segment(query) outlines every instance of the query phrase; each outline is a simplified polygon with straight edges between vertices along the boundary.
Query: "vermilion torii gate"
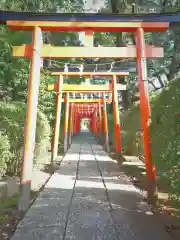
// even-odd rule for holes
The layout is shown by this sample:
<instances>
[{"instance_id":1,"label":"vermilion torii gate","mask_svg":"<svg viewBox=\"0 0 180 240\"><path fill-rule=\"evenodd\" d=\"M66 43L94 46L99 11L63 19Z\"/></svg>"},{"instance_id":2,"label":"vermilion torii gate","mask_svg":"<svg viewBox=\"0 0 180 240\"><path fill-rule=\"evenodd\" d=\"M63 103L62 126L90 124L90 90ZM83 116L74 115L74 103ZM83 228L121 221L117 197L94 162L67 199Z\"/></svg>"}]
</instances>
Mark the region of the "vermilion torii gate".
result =
<instances>
[{"instance_id":1,"label":"vermilion torii gate","mask_svg":"<svg viewBox=\"0 0 180 240\"><path fill-rule=\"evenodd\" d=\"M103 94L102 86L100 85L94 85L96 86L91 85L74 85L70 84L68 87L68 93L65 87L62 91L66 92L66 96L65 99L59 99L62 97L62 93L57 91L56 94L57 94L56 103L56 117L54 125L54 132L52 148L52 161L53 161L57 158L58 144L59 134L61 115L61 103L64 102L66 103L65 115L64 132L64 152L66 152L68 147L68 135L69 137L69 145L71 142L71 137L73 122L73 120L75 125L80 121L76 119L75 115L81 113L86 115L90 113L90 112L93 113L91 109L96 110L100 121L100 124L102 121L101 106L106 104L106 102L112 102L112 98L108 99L107 99L102 96L102 98L98 99L70 99L69 96L69 91L71 90L71 86L74 91L82 93L82 89L85 89L87 93L92 91L89 91L91 88L93 86L94 91L102 92ZM106 141L108 133L107 129L108 128L104 129L106 150L110 149L108 148L108 142ZM48 89L52 90L53 89L58 89L54 83L52 88L50 84L48 88ZM102 130L102 124L101 123L100 125L100 133ZM105 89L109 89L109 84L107 87L105 84ZM68 132L68 118L69 120L69 125L70 127ZM107 113L102 115L107 118ZM103 107L104 111L106 111L106 107ZM91 87L88 91L87 88L89 86ZM107 119L104 119L105 122L107 122ZM120 131L118 136L120 137ZM69 103L70 105L71 103L70 108L69 107ZM81 103L82 104L77 104L77 103ZM81 86L79 89L77 88Z\"/></svg>"},{"instance_id":2,"label":"vermilion torii gate","mask_svg":"<svg viewBox=\"0 0 180 240\"><path fill-rule=\"evenodd\" d=\"M65 152L67 149L68 145L72 144L71 143L71 137L76 134L80 131L80 123L82 118L86 117L90 118L92 124L91 125L91 129L97 136L98 137L102 135L102 120L105 124L107 121L107 112L106 115L105 114L106 118L102 118L102 105L103 107L103 112L107 109L100 103L100 99L98 102L97 100L99 99L95 99L95 103L87 103L87 101L84 103L79 104L75 103L71 103L71 107L69 109L69 125L66 117L65 120L65 126L69 126L69 129L65 129L64 134L65 132L65 136L64 140L67 142L64 142ZM108 136L108 132L107 128L104 128L105 142L105 146L107 151L109 149L108 140L106 143L106 140ZM111 99L105 99L104 104L106 104L106 102L111 102ZM88 99L82 99L85 100L90 100ZM66 109L67 112L67 107ZM67 102L66 105L67 106Z\"/></svg>"},{"instance_id":3,"label":"vermilion torii gate","mask_svg":"<svg viewBox=\"0 0 180 240\"><path fill-rule=\"evenodd\" d=\"M70 92L77 93L75 92L87 93L96 92L100 93L104 92L108 92L112 93L113 108L114 116L114 131L116 148L116 152L118 153L122 151L121 143L120 128L120 123L118 107L117 84L116 76L127 76L130 74L127 72L117 72L119 73L111 72L61 72L63 73L57 72L55 72L50 74L53 76L57 76L58 78L58 84L52 84L48 86L48 90L56 90L57 95L56 106L56 119L54 128L55 130L54 134L53 149L52 160L54 161L56 159L57 155L58 144L60 124L61 107L62 97L62 92ZM112 77L112 84L93 85L85 84L79 85L67 84L63 84L63 80L64 76L108 76ZM64 143L64 149L66 152L67 148L67 134L65 134ZM87 102L99 102L100 100L95 101L94 99L87 99ZM73 102L84 102L80 99L74 99ZM105 142L106 148L107 149L109 149L108 145L107 140ZM120 90L124 90L124 89L123 85L120 85ZM106 132L105 135L105 140L106 138L107 139Z\"/></svg>"},{"instance_id":4,"label":"vermilion torii gate","mask_svg":"<svg viewBox=\"0 0 180 240\"><path fill-rule=\"evenodd\" d=\"M18 57L29 57L31 60L30 73L30 77L28 85L28 96L24 145L24 149L21 182L21 195L19 203L19 210L25 211L28 207L30 194L31 178L36 126L37 110L38 96L40 77L40 68L41 58L47 57L56 58L130 58L137 58L140 98L140 104L145 161L148 184L148 202L152 201L152 197L154 193L155 179L155 173L151 154L149 128L150 116L150 109L149 105L146 58L153 57L163 57L163 49L150 46L145 44L144 35L144 31L149 32L165 32L170 24L167 22L160 22L160 17L158 22L149 21L145 22L142 17L137 21L126 18L119 20L117 16L113 16L93 15L89 18L85 16L60 14L59 18L53 19L42 14L41 15L36 13L36 19L29 16L21 20L14 18L15 20L6 21L6 23L11 30L20 30L31 31L33 35L31 45L25 45L13 47L13 56ZM74 32L86 31L86 36L85 47L59 47L42 44L42 31L76 31ZM118 47L102 47L98 48L93 46L93 36L92 32L134 32L136 39L136 46Z\"/></svg>"}]
</instances>

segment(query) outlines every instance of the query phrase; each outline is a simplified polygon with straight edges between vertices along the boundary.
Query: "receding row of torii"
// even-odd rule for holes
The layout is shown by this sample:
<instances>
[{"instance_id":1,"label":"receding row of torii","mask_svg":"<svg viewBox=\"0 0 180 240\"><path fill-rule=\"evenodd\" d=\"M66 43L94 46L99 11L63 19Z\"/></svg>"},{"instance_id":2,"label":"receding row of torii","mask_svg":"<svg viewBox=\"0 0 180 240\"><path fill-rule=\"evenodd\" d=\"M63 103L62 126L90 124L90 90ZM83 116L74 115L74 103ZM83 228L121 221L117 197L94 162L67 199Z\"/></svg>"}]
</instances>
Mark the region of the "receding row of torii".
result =
<instances>
[{"instance_id":1,"label":"receding row of torii","mask_svg":"<svg viewBox=\"0 0 180 240\"><path fill-rule=\"evenodd\" d=\"M112 78L112 84L95 85L83 84L82 85L66 84L64 82L64 76L75 76L80 74L78 73L67 73L55 72L50 75L58 77L58 82L48 86L48 91L55 90L56 92L56 116L54 126L54 131L52 147L52 159L53 163L56 160L58 152L59 135L61 118L61 106L64 101L66 105L65 111L64 130L64 152L66 152L68 147L71 143L71 139L73 135L77 133L80 129L80 124L81 118L86 117L91 117L92 120L91 129L96 135L102 135L102 125L104 128L104 141L106 150L109 151L108 130L107 112L106 103L109 102L113 102L114 122L114 129L116 148L116 152L119 153L122 151L121 143L120 124L118 105L117 76L127 76L130 74L128 72L124 72L112 73L113 72L99 73L97 72L93 75L100 76L107 76ZM69 97L69 93L78 93L85 94L93 92L98 93L100 98L94 99L77 99ZM106 98L104 93L111 93L113 98ZM81 73L81 75L89 76L93 73ZM64 100L62 97L62 93L66 94ZM102 124L102 115L103 116L103 126ZM121 91L125 88L122 86ZM103 114L101 113L103 108Z\"/></svg>"},{"instance_id":2,"label":"receding row of torii","mask_svg":"<svg viewBox=\"0 0 180 240\"><path fill-rule=\"evenodd\" d=\"M154 165L152 161L150 141L149 125L150 121L150 109L148 91L148 80L147 73L146 58L152 58L163 57L163 48L145 45L144 32L165 32L168 28L169 22L151 22L122 20L113 20L117 17L111 16L102 17L97 15L91 19L82 21L82 20L77 21L75 15L71 16L65 16L64 20L46 20L42 15L40 20L12 20L5 22L11 30L32 31L32 44L29 45L13 46L13 56L18 57L28 57L31 59L30 72L30 76L28 84L28 99L26 113L26 119L24 137L24 147L21 180L21 191L19 205L19 210L23 211L27 210L30 198L31 178L35 140L37 112L38 97L40 78L40 74L41 58L111 58L115 59L126 58L133 58L137 59L137 65L140 99L140 106L142 126L142 135L143 139L146 168L147 181L148 201L150 202L155 192L155 182L156 178ZM62 31L67 32L69 31L78 32L82 31L86 33L84 47L54 46L42 43L42 31ZM136 45L121 47L94 47L93 42L93 32L133 32L136 40ZM112 91L112 98L114 113L114 124L116 144L116 151L121 152L120 123L118 108L117 91L116 73L111 73L113 80L107 91ZM59 79L56 89L57 93L56 115L56 119L53 144L53 159L55 159L57 154L59 126L61 115L61 104L63 88L68 86L63 85L63 76L71 73L58 73ZM67 110L65 116L66 121L65 128L65 132L68 130L67 121L69 113L68 108L69 101L68 96L70 89L67 89L65 101ZM102 96L104 119L107 119L106 110L105 98ZM95 91L94 87L88 85L88 92ZM103 87L108 87L102 85L101 89L97 89L97 92L103 92ZM93 119L92 127L94 131L96 127ZM107 133L107 121L105 120L105 127ZM98 73L86 73L92 75L98 75ZM74 88L71 92L78 90ZM72 121L73 117L70 117L70 121ZM76 125L76 130L78 130L78 125ZM72 129L68 131L72 134ZM74 75L78 76L76 71ZM78 73L80 77L82 73ZM72 110L69 114L72 115ZM64 143L67 143L66 138ZM93 104L99 104L99 102Z\"/></svg>"}]
</instances>

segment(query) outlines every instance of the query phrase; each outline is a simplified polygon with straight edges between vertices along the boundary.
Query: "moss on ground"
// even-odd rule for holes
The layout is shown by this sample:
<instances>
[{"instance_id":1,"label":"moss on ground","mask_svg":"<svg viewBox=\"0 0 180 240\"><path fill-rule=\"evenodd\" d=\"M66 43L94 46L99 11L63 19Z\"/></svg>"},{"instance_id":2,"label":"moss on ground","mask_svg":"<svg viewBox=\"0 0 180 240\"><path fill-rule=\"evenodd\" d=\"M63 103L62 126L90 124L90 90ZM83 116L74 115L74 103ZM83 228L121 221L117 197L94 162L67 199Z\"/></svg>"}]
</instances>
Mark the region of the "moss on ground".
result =
<instances>
[{"instance_id":1,"label":"moss on ground","mask_svg":"<svg viewBox=\"0 0 180 240\"><path fill-rule=\"evenodd\" d=\"M16 195L10 198L1 198L0 201L0 224L3 220L4 222L7 218L8 219L10 213L12 213L12 209L16 209L17 202L19 197L20 196Z\"/></svg>"}]
</instances>

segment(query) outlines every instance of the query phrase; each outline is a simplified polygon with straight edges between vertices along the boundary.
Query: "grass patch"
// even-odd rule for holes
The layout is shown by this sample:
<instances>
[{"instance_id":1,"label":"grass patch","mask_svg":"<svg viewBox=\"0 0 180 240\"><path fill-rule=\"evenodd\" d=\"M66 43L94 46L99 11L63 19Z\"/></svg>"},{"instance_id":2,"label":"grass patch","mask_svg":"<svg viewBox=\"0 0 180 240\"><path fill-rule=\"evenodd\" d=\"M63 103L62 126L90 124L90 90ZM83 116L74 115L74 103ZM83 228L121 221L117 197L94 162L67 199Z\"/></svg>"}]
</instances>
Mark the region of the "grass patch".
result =
<instances>
[{"instance_id":1,"label":"grass patch","mask_svg":"<svg viewBox=\"0 0 180 240\"><path fill-rule=\"evenodd\" d=\"M0 201L0 222L4 221L8 219L10 213L12 213L12 210L15 209L16 209L17 204L19 197L19 195L14 195L13 197L9 198L1 198Z\"/></svg>"}]
</instances>

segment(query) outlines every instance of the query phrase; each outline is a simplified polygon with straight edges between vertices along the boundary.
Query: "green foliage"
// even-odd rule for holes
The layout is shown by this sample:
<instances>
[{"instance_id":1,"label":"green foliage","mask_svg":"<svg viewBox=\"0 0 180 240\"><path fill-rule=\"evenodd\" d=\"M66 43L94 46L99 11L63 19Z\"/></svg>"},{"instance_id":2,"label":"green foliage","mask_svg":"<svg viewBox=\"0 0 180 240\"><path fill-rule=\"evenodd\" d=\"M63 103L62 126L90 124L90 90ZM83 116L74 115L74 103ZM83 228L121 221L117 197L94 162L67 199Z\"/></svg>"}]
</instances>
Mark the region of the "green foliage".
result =
<instances>
[{"instance_id":1,"label":"green foliage","mask_svg":"<svg viewBox=\"0 0 180 240\"><path fill-rule=\"evenodd\" d=\"M39 130L37 131L36 132L36 142L38 143L42 141L43 140L49 140L50 132L50 128L48 120L45 114L39 110L38 113L36 128Z\"/></svg>"},{"instance_id":2,"label":"green foliage","mask_svg":"<svg viewBox=\"0 0 180 240\"><path fill-rule=\"evenodd\" d=\"M13 32L8 30L6 26L0 26L0 100L10 100L17 101L22 100L26 97L27 91L28 70L29 64L29 60L25 59L17 58L13 58L12 56L12 52L11 45L19 45L23 43L30 43L31 41L31 37L30 33L20 32Z\"/></svg>"},{"instance_id":3,"label":"green foliage","mask_svg":"<svg viewBox=\"0 0 180 240\"><path fill-rule=\"evenodd\" d=\"M26 107L24 103L18 102L10 103L0 102L0 130L1 134L0 143L0 155L3 172L3 174L10 175L18 174L20 169L23 149L24 131L25 113ZM35 149L36 159L41 152L47 153L49 145L50 128L49 123L46 116L38 109L37 123L36 136L36 145Z\"/></svg>"},{"instance_id":4,"label":"green foliage","mask_svg":"<svg viewBox=\"0 0 180 240\"><path fill-rule=\"evenodd\" d=\"M17 202L19 198L19 197L17 194L9 198L5 197L6 198L0 198L0 223L8 219L10 213L11 215L13 211L17 205Z\"/></svg>"},{"instance_id":5,"label":"green foliage","mask_svg":"<svg viewBox=\"0 0 180 240\"><path fill-rule=\"evenodd\" d=\"M39 109L38 111L37 119L36 132L36 140L34 156L34 164L37 168L39 165L41 169L42 167L42 165L49 163L49 157L48 152L51 147L50 145L51 135L52 130L49 123L47 116L42 112Z\"/></svg>"},{"instance_id":6,"label":"green foliage","mask_svg":"<svg viewBox=\"0 0 180 240\"><path fill-rule=\"evenodd\" d=\"M168 86L159 94L153 95L151 98L151 112L152 116L151 133L151 141L153 161L157 168L157 172L159 176L167 186L169 191L169 195L172 199L175 207L180 210L180 177L179 179L180 173L180 144L179 146L180 138L179 132L180 126L180 115L179 111L180 101L180 83L179 78ZM126 132L124 145L126 144L125 149L126 147L125 153L127 154L138 155L143 153L143 147L141 135L137 137L137 133L141 130L139 105L132 108L122 119L122 131ZM131 151L129 152L129 148Z\"/></svg>"},{"instance_id":7,"label":"green foliage","mask_svg":"<svg viewBox=\"0 0 180 240\"><path fill-rule=\"evenodd\" d=\"M139 150L141 150L141 138L139 134L141 130L140 117L140 112L139 105L135 104L133 108L123 113L122 112L120 116L121 126L121 130L122 146L124 154L129 155L137 155ZM109 115L108 118L109 135L109 139L112 144L115 144L114 133L114 126L113 115Z\"/></svg>"},{"instance_id":8,"label":"green foliage","mask_svg":"<svg viewBox=\"0 0 180 240\"><path fill-rule=\"evenodd\" d=\"M171 196L177 203L180 198L180 159L179 161L180 153L180 145L179 147L180 137L179 133L180 125L180 116L179 112L180 98L180 84L179 80L177 80L164 90L156 99L152 107L152 125L151 129L152 141L152 146L153 160L157 167L160 176L167 182ZM180 208L180 202L179 204L179 210Z\"/></svg>"},{"instance_id":9,"label":"green foliage","mask_svg":"<svg viewBox=\"0 0 180 240\"><path fill-rule=\"evenodd\" d=\"M137 155L138 151L139 150L141 149L140 144L141 139L140 134L141 130L140 113L139 105L137 103L133 108L122 114L121 119L121 128L124 133L124 137L122 139L123 149L125 154L128 155Z\"/></svg>"},{"instance_id":10,"label":"green foliage","mask_svg":"<svg viewBox=\"0 0 180 240\"><path fill-rule=\"evenodd\" d=\"M10 144L7 136L6 135L2 135L1 131L0 133L0 177L4 175L6 172L7 166L6 164L10 161L11 155L10 148Z\"/></svg>"},{"instance_id":11,"label":"green foliage","mask_svg":"<svg viewBox=\"0 0 180 240\"><path fill-rule=\"evenodd\" d=\"M47 116L49 121L51 122L54 118L55 112L56 95L55 92L47 91L48 84L54 83L56 79L48 75L44 72L42 70L41 75L40 86L38 99L38 108Z\"/></svg>"},{"instance_id":12,"label":"green foliage","mask_svg":"<svg viewBox=\"0 0 180 240\"><path fill-rule=\"evenodd\" d=\"M8 137L10 143L11 157L10 157L8 162L6 162L7 168L7 174L12 175L13 171L17 173L18 169L19 158L20 159L21 159L23 143L23 138L24 134L23 134L25 115L25 108L23 103L18 103L8 104L4 102L0 102L0 131L2 131L4 135Z\"/></svg>"},{"instance_id":13,"label":"green foliage","mask_svg":"<svg viewBox=\"0 0 180 240\"><path fill-rule=\"evenodd\" d=\"M27 86L29 75L29 60L24 58L16 58L12 57L12 45L30 44L32 40L31 32L15 31L10 31L7 27L2 25L0 28L0 103L0 141L1 175L14 175L19 173L23 149L24 132L25 114L26 106L23 102L27 102ZM38 107L35 153L34 163L38 165L39 157L45 155L50 146L50 139L52 131L53 122L55 115L55 93L47 91L47 85L55 81L55 78L49 76L42 70L40 85ZM82 4L82 0L72 1L60 1L56 0L48 2L43 0L33 1L26 1L20 0L14 1L4 0L2 5L0 2L1 9L15 11L33 11L54 12L58 11L67 12L72 12L76 9L81 10ZM51 44L56 45L56 44L60 45L77 44L78 34L76 33L54 33L50 36ZM68 79L69 82L79 81L79 79ZM77 62L74 59L70 59L70 62ZM60 62L65 62L68 60L61 60Z\"/></svg>"}]
</instances>

